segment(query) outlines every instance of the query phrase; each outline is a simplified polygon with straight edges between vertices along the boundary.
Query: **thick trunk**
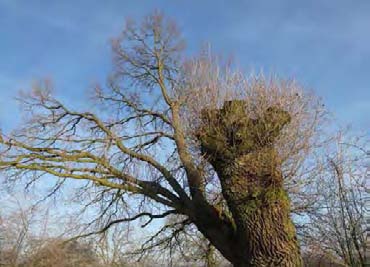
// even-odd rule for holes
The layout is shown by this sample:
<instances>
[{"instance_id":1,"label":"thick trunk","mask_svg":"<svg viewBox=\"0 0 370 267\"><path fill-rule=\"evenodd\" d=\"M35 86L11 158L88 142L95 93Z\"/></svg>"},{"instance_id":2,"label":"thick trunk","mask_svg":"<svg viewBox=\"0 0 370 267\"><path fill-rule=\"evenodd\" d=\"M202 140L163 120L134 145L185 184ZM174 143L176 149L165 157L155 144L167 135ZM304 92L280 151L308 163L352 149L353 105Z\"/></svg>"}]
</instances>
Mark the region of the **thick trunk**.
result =
<instances>
[{"instance_id":1,"label":"thick trunk","mask_svg":"<svg viewBox=\"0 0 370 267\"><path fill-rule=\"evenodd\" d=\"M217 173L220 180L223 194L233 218L234 228L234 233L231 239L223 244L213 244L222 252L226 246L232 247L232 255L226 256L236 267L262 267L266 266L297 267L302 266L299 246L297 241L295 228L290 216L290 200L283 186L283 176L281 172L281 162L278 154L274 146L274 141L285 124L289 123L290 117L288 113L275 107L267 108L266 113L255 119L250 119L244 114L243 101L231 101L226 103L221 110L205 110L203 119L204 125L199 135L202 149Z\"/></svg>"},{"instance_id":2,"label":"thick trunk","mask_svg":"<svg viewBox=\"0 0 370 267\"><path fill-rule=\"evenodd\" d=\"M268 266L297 267L302 266L299 246L297 242L295 228L290 217L290 200L282 185L282 176L277 165L272 164L276 159L274 151L270 149L264 149L264 150L252 153L237 159L229 166L222 166L222 169L217 169L221 182L223 194L227 202L234 219L238 238L236 247L238 252L233 261L234 266L242 266L259 267Z\"/></svg>"}]
</instances>

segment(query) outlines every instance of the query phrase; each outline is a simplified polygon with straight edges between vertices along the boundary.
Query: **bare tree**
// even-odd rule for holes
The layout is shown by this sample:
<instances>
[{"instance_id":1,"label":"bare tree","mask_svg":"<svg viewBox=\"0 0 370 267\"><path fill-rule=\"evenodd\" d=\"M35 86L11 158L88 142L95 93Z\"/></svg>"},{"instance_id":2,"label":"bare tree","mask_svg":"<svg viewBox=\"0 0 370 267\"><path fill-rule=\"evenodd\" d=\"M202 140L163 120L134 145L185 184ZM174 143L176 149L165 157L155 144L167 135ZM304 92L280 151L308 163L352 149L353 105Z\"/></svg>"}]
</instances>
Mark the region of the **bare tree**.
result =
<instances>
[{"instance_id":1,"label":"bare tree","mask_svg":"<svg viewBox=\"0 0 370 267\"><path fill-rule=\"evenodd\" d=\"M16 205L17 208L11 212L5 212L1 215L0 220L0 266L17 267L24 259L25 253L29 248L31 235L30 231L31 225L35 218L35 210L30 208L25 208L20 206L19 201ZM3 209L4 210L5 205L4 204Z\"/></svg>"},{"instance_id":2,"label":"bare tree","mask_svg":"<svg viewBox=\"0 0 370 267\"><path fill-rule=\"evenodd\" d=\"M328 155L325 160L328 166L322 174L326 179L317 179L317 191L320 197L309 213L309 223L306 224L307 230L303 239L310 251L318 257L322 256L327 259L342 266L365 266L365 191L364 179L366 171L364 163L366 158L366 154L359 142L347 141L343 134L339 134L336 142L336 146L333 152Z\"/></svg>"},{"instance_id":3,"label":"bare tree","mask_svg":"<svg viewBox=\"0 0 370 267\"><path fill-rule=\"evenodd\" d=\"M122 256L124 255L125 242L121 242L125 239L124 238L121 231L114 231L114 235L110 235L107 231L105 235L104 235L96 240L94 240L96 253L99 258L104 265L104 266L108 266L117 267L124 265L125 261Z\"/></svg>"},{"instance_id":4,"label":"bare tree","mask_svg":"<svg viewBox=\"0 0 370 267\"><path fill-rule=\"evenodd\" d=\"M137 259L130 254L138 245L137 235L133 238L127 238L134 233L122 225L117 224L106 231L101 235L95 235L89 237L89 241L92 245L96 255L99 259L103 267L104 266L114 267L133 266L146 266L147 259L141 260L140 265L137 261ZM154 261L153 260L151 266L155 266Z\"/></svg>"},{"instance_id":5,"label":"bare tree","mask_svg":"<svg viewBox=\"0 0 370 267\"><path fill-rule=\"evenodd\" d=\"M97 217L86 225L99 227L86 234L101 233L119 223L141 220L144 227L154 220L174 215L183 219L158 231L151 240L155 240L161 232L170 232L164 240L172 240L188 226L195 226L224 257L236 266L302 266L301 258L294 225L290 217L291 203L288 193L300 192L305 176L305 163L316 139L320 123L325 113L318 99L304 92L294 81L283 81L276 78L247 77L229 67L220 65L207 52L194 59L184 59L182 38L174 24L155 13L138 25L130 21L120 37L113 41L113 49L115 72L109 79L106 87L96 87L96 103L87 112L71 108L54 98L50 83L41 84L21 98L26 120L23 126L12 134L2 136L0 168L7 173L10 181L27 181L27 186L57 178L48 196L61 192L72 180L76 181L76 200L84 203L84 210L98 207Z\"/></svg>"},{"instance_id":6,"label":"bare tree","mask_svg":"<svg viewBox=\"0 0 370 267\"><path fill-rule=\"evenodd\" d=\"M62 240L54 239L49 240L44 240L43 245L37 250L32 253L30 253L23 263L19 265L20 267L24 266L31 267L70 267L74 266L83 267L96 267L101 266L97 258L91 245L82 243L75 241L66 243Z\"/></svg>"}]
</instances>

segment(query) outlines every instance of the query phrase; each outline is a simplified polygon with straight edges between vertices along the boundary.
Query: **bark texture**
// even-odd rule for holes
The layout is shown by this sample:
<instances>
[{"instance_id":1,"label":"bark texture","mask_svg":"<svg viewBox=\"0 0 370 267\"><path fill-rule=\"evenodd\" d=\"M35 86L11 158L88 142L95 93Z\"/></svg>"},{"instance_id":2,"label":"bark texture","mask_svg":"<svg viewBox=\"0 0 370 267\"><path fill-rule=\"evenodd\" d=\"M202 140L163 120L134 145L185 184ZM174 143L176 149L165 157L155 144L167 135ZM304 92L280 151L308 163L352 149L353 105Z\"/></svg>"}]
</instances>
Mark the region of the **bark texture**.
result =
<instances>
[{"instance_id":1,"label":"bark texture","mask_svg":"<svg viewBox=\"0 0 370 267\"><path fill-rule=\"evenodd\" d=\"M232 255L228 258L235 266L242 267L246 266L251 267L275 266L290 267L297 267L302 266L300 251L296 236L296 231L290 216L290 200L283 186L283 177L281 171L281 161L274 146L274 141L279 135L282 129L290 120L289 114L283 110L275 107L270 107L258 118L250 118L246 115L243 101L230 101L225 103L222 109L216 110L204 110L203 118L203 125L199 135L202 150L217 173L221 183L223 195L227 203L233 218L235 230L231 245L228 241L229 246L233 248ZM215 245L221 251L225 249Z\"/></svg>"}]
</instances>

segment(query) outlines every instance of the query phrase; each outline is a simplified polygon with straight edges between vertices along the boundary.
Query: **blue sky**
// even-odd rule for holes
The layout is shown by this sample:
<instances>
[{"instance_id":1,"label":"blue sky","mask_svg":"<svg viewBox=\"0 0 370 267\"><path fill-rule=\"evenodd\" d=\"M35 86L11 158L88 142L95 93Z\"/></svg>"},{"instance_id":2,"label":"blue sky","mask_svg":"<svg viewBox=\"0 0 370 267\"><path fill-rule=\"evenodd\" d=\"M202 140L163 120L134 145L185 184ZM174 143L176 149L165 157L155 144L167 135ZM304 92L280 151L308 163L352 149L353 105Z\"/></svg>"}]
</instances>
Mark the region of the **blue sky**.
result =
<instances>
[{"instance_id":1,"label":"blue sky","mask_svg":"<svg viewBox=\"0 0 370 267\"><path fill-rule=\"evenodd\" d=\"M284 78L295 78L308 89L313 89L334 113L341 124L352 124L355 129L369 132L370 115L370 1L365 0L351 1L338 0L306 1L266 1L262 0L246 1L189 0L185 1L143 1L107 0L41 1L0 0L0 127L8 129L14 127L20 116L18 107L14 99L20 89L30 88L33 81L45 77L53 80L57 92L66 101L73 103L83 102L86 96L84 92L95 82L103 82L110 69L110 54L109 39L118 35L126 17L139 18L158 8L168 16L176 20L182 30L187 41L189 53L195 53L205 42L209 42L217 53L232 57L238 65L247 72L252 70L273 72Z\"/></svg>"}]
</instances>

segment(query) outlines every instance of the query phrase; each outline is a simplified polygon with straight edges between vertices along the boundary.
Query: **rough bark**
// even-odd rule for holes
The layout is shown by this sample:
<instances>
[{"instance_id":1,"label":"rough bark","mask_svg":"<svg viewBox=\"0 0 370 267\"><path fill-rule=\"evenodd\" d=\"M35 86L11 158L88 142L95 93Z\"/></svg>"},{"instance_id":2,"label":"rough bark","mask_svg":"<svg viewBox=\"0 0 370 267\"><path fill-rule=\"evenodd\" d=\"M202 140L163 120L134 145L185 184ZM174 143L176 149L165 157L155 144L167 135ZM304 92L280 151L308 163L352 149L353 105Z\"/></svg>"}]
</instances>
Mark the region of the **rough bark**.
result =
<instances>
[{"instance_id":1,"label":"rough bark","mask_svg":"<svg viewBox=\"0 0 370 267\"><path fill-rule=\"evenodd\" d=\"M290 200L283 186L283 177L281 171L281 162L274 146L275 139L280 133L285 124L289 123L290 117L288 113L281 109L274 107L268 108L265 113L258 118L252 119L246 116L242 101L231 101L225 103L222 109L216 110L205 110L203 116L203 124L199 138L203 152L207 157L217 173L221 183L223 195L227 203L233 218L235 230L231 243L227 242L226 245L233 248L233 253L229 259L235 266L242 267L246 266L251 267L275 266L292 267L302 266L299 246L297 241L295 228L290 216ZM222 251L223 247L213 244Z\"/></svg>"}]
</instances>

